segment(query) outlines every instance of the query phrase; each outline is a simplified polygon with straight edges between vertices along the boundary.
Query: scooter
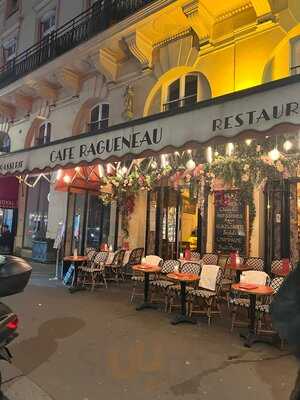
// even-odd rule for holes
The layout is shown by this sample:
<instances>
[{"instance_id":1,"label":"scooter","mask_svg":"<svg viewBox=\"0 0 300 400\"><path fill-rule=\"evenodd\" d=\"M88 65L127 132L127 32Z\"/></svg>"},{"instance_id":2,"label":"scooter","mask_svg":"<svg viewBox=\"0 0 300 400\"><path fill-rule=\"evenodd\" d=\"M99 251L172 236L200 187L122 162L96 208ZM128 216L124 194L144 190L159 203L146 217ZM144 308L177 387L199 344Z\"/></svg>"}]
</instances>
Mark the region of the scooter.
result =
<instances>
[{"instance_id":1,"label":"scooter","mask_svg":"<svg viewBox=\"0 0 300 400\"><path fill-rule=\"evenodd\" d=\"M20 258L11 256L3 257L1 255L0 262L0 298L10 296L22 292L27 285L31 275L32 268L27 262ZM12 356L7 346L18 336L17 330L19 321L17 315L5 304L0 302L0 359L11 363ZM0 371L0 395L1 397L2 376Z\"/></svg>"}]
</instances>

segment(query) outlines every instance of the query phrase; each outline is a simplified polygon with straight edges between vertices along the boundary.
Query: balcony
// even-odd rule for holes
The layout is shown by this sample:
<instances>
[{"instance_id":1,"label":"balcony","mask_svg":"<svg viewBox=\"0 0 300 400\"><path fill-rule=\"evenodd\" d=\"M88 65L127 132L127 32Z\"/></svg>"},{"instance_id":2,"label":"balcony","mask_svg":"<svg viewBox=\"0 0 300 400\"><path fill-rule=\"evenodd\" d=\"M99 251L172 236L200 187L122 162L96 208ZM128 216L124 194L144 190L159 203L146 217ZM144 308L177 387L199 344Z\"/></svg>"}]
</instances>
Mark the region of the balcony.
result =
<instances>
[{"instance_id":1,"label":"balcony","mask_svg":"<svg viewBox=\"0 0 300 400\"><path fill-rule=\"evenodd\" d=\"M59 56L65 53L109 28L111 26L119 22L138 11L147 5L157 0L98 0L93 6L50 34L42 40L18 55L0 68L0 89L21 78Z\"/></svg>"}]
</instances>

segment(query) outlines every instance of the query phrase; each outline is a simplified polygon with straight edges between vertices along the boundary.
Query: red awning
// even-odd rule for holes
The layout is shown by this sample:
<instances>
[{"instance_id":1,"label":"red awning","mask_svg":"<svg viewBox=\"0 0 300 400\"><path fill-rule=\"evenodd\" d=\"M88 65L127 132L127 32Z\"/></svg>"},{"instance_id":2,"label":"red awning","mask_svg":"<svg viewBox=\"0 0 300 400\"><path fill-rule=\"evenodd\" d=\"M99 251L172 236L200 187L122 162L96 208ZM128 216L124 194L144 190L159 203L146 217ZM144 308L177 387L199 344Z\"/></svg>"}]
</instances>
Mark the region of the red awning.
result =
<instances>
[{"instance_id":1,"label":"red awning","mask_svg":"<svg viewBox=\"0 0 300 400\"><path fill-rule=\"evenodd\" d=\"M7 208L11 209L14 208L18 208L18 201L19 181L14 177L2 177L4 178L0 178L0 208Z\"/></svg>"},{"instance_id":2,"label":"red awning","mask_svg":"<svg viewBox=\"0 0 300 400\"><path fill-rule=\"evenodd\" d=\"M57 180L55 184L55 190L59 191L81 192L87 190L99 192L100 188L101 179L98 170L98 166L93 166L91 167L77 167L74 169L70 169L62 170L58 172Z\"/></svg>"}]
</instances>

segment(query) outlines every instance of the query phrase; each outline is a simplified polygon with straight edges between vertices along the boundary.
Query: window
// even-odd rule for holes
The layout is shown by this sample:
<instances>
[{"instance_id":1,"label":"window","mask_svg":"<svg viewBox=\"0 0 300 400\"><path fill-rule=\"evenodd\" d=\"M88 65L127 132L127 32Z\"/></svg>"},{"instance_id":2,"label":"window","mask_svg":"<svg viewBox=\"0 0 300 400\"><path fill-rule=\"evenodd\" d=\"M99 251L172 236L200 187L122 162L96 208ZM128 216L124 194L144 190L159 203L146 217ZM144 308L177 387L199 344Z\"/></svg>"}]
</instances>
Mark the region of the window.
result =
<instances>
[{"instance_id":1,"label":"window","mask_svg":"<svg viewBox=\"0 0 300 400\"><path fill-rule=\"evenodd\" d=\"M300 37L296 37L298 38L294 38L291 42L291 68L290 66L291 71L291 75L295 75L300 73Z\"/></svg>"},{"instance_id":2,"label":"window","mask_svg":"<svg viewBox=\"0 0 300 400\"><path fill-rule=\"evenodd\" d=\"M27 202L25 218L24 236L23 243L24 248L32 248L32 244L33 240L44 240L46 236L48 221L48 206L49 208L48 196L50 189L50 183L42 178L35 187L29 187L27 193ZM35 179L37 178L32 178L32 183Z\"/></svg>"},{"instance_id":3,"label":"window","mask_svg":"<svg viewBox=\"0 0 300 400\"><path fill-rule=\"evenodd\" d=\"M183 76L170 84L167 88L166 98L167 100L164 105L164 110L170 110L178 108L184 106L194 104L198 101L199 74L189 74Z\"/></svg>"},{"instance_id":4,"label":"window","mask_svg":"<svg viewBox=\"0 0 300 400\"><path fill-rule=\"evenodd\" d=\"M4 64L12 60L16 57L17 41L15 37L3 42L2 51L3 64Z\"/></svg>"},{"instance_id":5,"label":"window","mask_svg":"<svg viewBox=\"0 0 300 400\"><path fill-rule=\"evenodd\" d=\"M108 128L109 122L109 104L106 103L95 106L92 110L91 113L91 119L90 128L92 131L102 129Z\"/></svg>"},{"instance_id":6,"label":"window","mask_svg":"<svg viewBox=\"0 0 300 400\"><path fill-rule=\"evenodd\" d=\"M43 39L54 31L56 30L56 12L54 9L43 16L40 21L40 39Z\"/></svg>"},{"instance_id":7,"label":"window","mask_svg":"<svg viewBox=\"0 0 300 400\"><path fill-rule=\"evenodd\" d=\"M10 151L11 145L11 141L9 135L5 132L0 132L0 153L9 153Z\"/></svg>"},{"instance_id":8,"label":"window","mask_svg":"<svg viewBox=\"0 0 300 400\"><path fill-rule=\"evenodd\" d=\"M39 146L47 144L49 144L51 140L51 127L52 127L50 122L46 122L40 126L38 135L35 139L35 146Z\"/></svg>"},{"instance_id":9,"label":"window","mask_svg":"<svg viewBox=\"0 0 300 400\"><path fill-rule=\"evenodd\" d=\"M7 18L14 14L19 8L19 0L9 0L7 1L6 16Z\"/></svg>"}]
</instances>

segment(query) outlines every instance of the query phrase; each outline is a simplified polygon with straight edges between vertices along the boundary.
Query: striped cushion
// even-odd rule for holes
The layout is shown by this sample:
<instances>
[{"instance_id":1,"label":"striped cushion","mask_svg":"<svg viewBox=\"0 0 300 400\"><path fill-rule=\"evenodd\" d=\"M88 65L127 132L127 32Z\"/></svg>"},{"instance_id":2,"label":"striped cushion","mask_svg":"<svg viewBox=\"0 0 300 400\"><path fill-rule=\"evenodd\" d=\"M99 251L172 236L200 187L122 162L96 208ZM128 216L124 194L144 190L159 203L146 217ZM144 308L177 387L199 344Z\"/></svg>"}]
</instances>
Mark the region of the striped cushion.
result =
<instances>
[{"instance_id":1,"label":"striped cushion","mask_svg":"<svg viewBox=\"0 0 300 400\"><path fill-rule=\"evenodd\" d=\"M230 299L230 304L241 307L248 308L250 307L250 300L246 298L232 298L234 299Z\"/></svg>"},{"instance_id":2,"label":"striped cushion","mask_svg":"<svg viewBox=\"0 0 300 400\"><path fill-rule=\"evenodd\" d=\"M165 280L155 280L151 281L151 286L157 287L160 288L168 288L168 287L173 285L175 283Z\"/></svg>"},{"instance_id":3,"label":"striped cushion","mask_svg":"<svg viewBox=\"0 0 300 400\"><path fill-rule=\"evenodd\" d=\"M214 291L207 290L203 289L196 289L189 291L189 295L191 296L204 298L208 298L216 296L216 292Z\"/></svg>"},{"instance_id":4,"label":"striped cushion","mask_svg":"<svg viewBox=\"0 0 300 400\"><path fill-rule=\"evenodd\" d=\"M270 312L270 308L269 304L257 304L256 306L256 310L257 310L263 313L268 313Z\"/></svg>"}]
</instances>

